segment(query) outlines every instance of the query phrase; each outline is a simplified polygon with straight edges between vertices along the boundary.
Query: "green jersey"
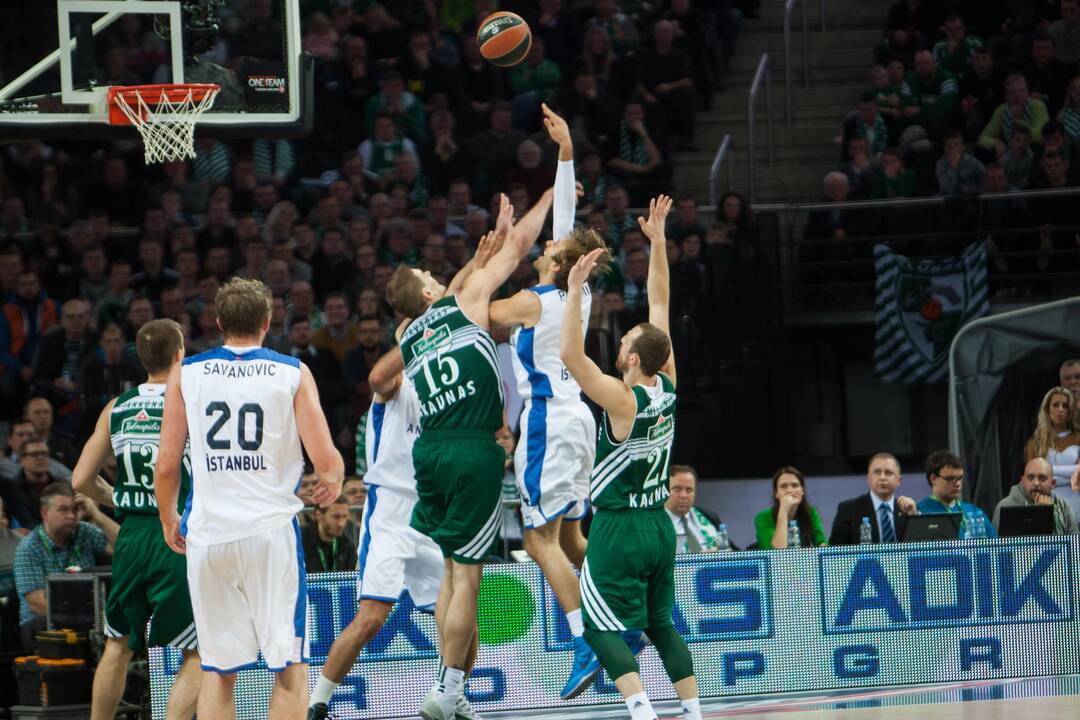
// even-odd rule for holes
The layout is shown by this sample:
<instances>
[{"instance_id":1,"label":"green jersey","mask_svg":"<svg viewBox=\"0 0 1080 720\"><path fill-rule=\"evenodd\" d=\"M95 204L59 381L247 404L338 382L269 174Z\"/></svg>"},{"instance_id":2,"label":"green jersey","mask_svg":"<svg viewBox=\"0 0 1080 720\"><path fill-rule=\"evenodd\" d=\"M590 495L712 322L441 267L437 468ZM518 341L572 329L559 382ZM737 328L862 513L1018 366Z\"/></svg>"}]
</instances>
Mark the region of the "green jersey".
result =
<instances>
[{"instance_id":1,"label":"green jersey","mask_svg":"<svg viewBox=\"0 0 1080 720\"><path fill-rule=\"evenodd\" d=\"M421 428L424 434L431 430L478 431L495 433L502 426L503 396L496 346L488 331L469 320L453 296L438 300L407 328L400 341L406 374L414 383L420 403Z\"/></svg>"},{"instance_id":2,"label":"green jersey","mask_svg":"<svg viewBox=\"0 0 1080 720\"><path fill-rule=\"evenodd\" d=\"M669 469L671 448L674 436L676 398L674 384L665 374L657 373L657 385L651 387L638 385L631 388L636 402L636 415L629 435L621 442L614 441L608 416L605 411L598 435L595 465L590 480L590 499L597 510L649 509L662 506L669 494Z\"/></svg>"},{"instance_id":3,"label":"green jersey","mask_svg":"<svg viewBox=\"0 0 1080 720\"><path fill-rule=\"evenodd\" d=\"M119 514L158 515L158 507L154 491L154 473L159 450L165 391L165 384L144 383L116 397L110 416L110 435L112 447L117 459L117 472L113 493L114 507ZM182 511L190 490L191 482L190 460L185 453L181 468L181 481L178 510Z\"/></svg>"}]
</instances>

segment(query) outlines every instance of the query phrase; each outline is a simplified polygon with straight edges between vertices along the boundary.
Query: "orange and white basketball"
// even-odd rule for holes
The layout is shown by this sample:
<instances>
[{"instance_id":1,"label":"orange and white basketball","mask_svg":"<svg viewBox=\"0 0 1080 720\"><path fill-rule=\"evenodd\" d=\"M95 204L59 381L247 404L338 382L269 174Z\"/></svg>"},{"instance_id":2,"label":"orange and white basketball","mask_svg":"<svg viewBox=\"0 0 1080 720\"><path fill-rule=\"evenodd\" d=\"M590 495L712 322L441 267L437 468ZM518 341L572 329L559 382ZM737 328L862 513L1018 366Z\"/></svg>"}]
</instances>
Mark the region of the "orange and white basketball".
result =
<instances>
[{"instance_id":1,"label":"orange and white basketball","mask_svg":"<svg viewBox=\"0 0 1080 720\"><path fill-rule=\"evenodd\" d=\"M525 58L531 46L532 36L528 24L516 13L499 11L487 16L480 24L477 30L477 40L482 56L490 62L501 67L511 67Z\"/></svg>"}]
</instances>

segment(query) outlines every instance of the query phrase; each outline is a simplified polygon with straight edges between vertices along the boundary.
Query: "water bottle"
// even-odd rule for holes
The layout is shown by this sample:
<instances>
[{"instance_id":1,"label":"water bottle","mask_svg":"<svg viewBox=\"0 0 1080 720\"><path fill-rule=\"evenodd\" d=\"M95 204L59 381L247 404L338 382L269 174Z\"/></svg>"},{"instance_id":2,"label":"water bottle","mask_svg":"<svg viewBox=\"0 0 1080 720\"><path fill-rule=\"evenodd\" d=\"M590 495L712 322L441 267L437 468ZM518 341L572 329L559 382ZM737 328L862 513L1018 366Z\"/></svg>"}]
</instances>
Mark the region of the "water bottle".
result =
<instances>
[{"instance_id":1,"label":"water bottle","mask_svg":"<svg viewBox=\"0 0 1080 720\"><path fill-rule=\"evenodd\" d=\"M787 539L788 539L788 548L797 548L801 546L801 541L799 529L797 521L791 520L788 525Z\"/></svg>"},{"instance_id":2,"label":"water bottle","mask_svg":"<svg viewBox=\"0 0 1080 720\"><path fill-rule=\"evenodd\" d=\"M872 531L872 527L869 516L863 516L860 528L860 533L859 544L869 544L873 543Z\"/></svg>"},{"instance_id":3,"label":"water bottle","mask_svg":"<svg viewBox=\"0 0 1080 720\"><path fill-rule=\"evenodd\" d=\"M720 523L717 528L717 550L720 552L726 552L731 551L730 541L726 524Z\"/></svg>"}]
</instances>

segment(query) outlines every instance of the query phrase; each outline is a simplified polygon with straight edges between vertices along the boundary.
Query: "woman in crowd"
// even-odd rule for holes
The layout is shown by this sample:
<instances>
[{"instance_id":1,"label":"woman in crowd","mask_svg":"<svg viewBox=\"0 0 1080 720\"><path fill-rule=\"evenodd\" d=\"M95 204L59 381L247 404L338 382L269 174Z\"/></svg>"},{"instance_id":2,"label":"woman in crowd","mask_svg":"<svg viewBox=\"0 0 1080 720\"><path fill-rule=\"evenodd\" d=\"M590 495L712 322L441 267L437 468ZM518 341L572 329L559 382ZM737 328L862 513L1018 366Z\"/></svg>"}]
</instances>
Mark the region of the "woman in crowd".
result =
<instances>
[{"instance_id":1,"label":"woman in crowd","mask_svg":"<svg viewBox=\"0 0 1080 720\"><path fill-rule=\"evenodd\" d=\"M1080 432L1076 431L1073 422L1076 401L1072 393L1066 388L1058 386L1050 389L1045 395L1040 405L1036 420L1036 429L1024 448L1027 462L1036 457L1044 457L1052 464L1056 483L1068 483L1080 461Z\"/></svg>"},{"instance_id":2,"label":"woman in crowd","mask_svg":"<svg viewBox=\"0 0 1080 720\"><path fill-rule=\"evenodd\" d=\"M1064 105L1057 117L1064 127L1069 142L1073 143L1080 142L1080 73L1069 81Z\"/></svg>"},{"instance_id":3,"label":"woman in crowd","mask_svg":"<svg viewBox=\"0 0 1080 720\"><path fill-rule=\"evenodd\" d=\"M797 522L800 539L800 546L805 547L826 545L827 540L818 512L807 500L805 490L805 479L801 471L791 466L781 467L774 475L772 482L774 493L773 506L758 513L754 518L757 541L760 548L784 549L788 547L788 532L789 522L793 520Z\"/></svg>"}]
</instances>

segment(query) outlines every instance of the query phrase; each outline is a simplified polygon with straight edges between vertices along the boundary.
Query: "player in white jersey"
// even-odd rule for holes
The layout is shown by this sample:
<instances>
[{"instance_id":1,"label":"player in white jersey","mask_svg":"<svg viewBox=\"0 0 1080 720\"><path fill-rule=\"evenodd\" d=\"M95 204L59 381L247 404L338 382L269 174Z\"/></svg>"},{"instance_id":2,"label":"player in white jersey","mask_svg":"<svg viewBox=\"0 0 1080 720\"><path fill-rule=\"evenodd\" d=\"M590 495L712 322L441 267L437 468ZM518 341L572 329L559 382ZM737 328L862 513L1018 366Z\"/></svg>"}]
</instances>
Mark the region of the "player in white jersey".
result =
<instances>
[{"instance_id":1,"label":"player in white jersey","mask_svg":"<svg viewBox=\"0 0 1080 720\"><path fill-rule=\"evenodd\" d=\"M568 275L579 257L606 244L593 230L574 230L574 212L577 200L573 166L573 146L566 122L544 105L545 125L559 149L553 209L553 238L534 265L539 274L539 284L491 305L492 323L516 327L510 341L514 347L513 366L524 403L520 421L520 437L514 461L525 529L524 547L541 568L566 615L573 639L575 656L571 674L561 693L566 700L585 691L599 670L599 662L584 639L579 586L573 565L582 566L586 544L578 522L586 515L589 480L594 457L595 419L581 398L581 390L565 368L558 354ZM565 319L587 326L591 296L584 295L581 317Z\"/></svg>"},{"instance_id":2,"label":"player in white jersey","mask_svg":"<svg viewBox=\"0 0 1080 720\"><path fill-rule=\"evenodd\" d=\"M303 505L296 495L303 469L301 441L320 479L312 492L315 503L326 508L340 495L345 465L333 444L310 370L295 359L260 347L270 322L270 293L261 282L234 278L217 292L216 305L225 345L187 359L171 372L167 387L155 486L165 538L175 551L187 554L187 571L202 660L203 676L197 711L200 720L235 719L234 692L237 671L255 666L260 652L276 679L267 714L270 720L302 718L308 700L306 577L297 514ZM176 512L179 462L189 435L193 488L182 519Z\"/></svg>"}]
</instances>

